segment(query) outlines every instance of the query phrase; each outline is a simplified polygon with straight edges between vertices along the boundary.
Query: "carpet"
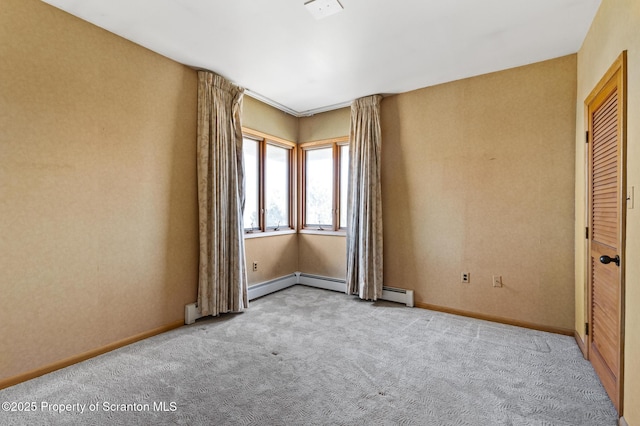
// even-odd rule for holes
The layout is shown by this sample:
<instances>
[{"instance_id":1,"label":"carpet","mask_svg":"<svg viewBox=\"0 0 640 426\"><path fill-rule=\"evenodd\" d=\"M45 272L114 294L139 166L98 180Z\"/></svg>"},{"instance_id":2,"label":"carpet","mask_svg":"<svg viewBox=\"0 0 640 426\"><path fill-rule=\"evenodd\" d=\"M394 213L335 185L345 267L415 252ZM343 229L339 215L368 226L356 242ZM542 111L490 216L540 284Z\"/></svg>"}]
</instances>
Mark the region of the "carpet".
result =
<instances>
[{"instance_id":1,"label":"carpet","mask_svg":"<svg viewBox=\"0 0 640 426\"><path fill-rule=\"evenodd\" d=\"M13 407L21 411L0 411L0 424L167 425L595 425L617 425L617 414L588 361L584 360L574 340L570 337L477 320L385 302L370 303L343 294L298 285L253 301L245 313L202 319L193 324L148 339L1 391L0 402L14 402ZM26 404L34 411L24 411Z\"/></svg>"}]
</instances>

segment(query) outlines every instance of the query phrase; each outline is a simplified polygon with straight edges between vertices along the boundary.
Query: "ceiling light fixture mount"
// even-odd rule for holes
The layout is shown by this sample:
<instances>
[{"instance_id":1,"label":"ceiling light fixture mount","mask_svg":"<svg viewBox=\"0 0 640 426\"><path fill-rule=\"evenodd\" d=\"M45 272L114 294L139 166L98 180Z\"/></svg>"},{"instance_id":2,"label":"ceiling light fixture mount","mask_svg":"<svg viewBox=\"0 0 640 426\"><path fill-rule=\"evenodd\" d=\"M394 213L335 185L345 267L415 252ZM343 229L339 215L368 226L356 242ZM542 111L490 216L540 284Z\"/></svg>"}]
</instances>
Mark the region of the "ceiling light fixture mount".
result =
<instances>
[{"instance_id":1,"label":"ceiling light fixture mount","mask_svg":"<svg viewBox=\"0 0 640 426\"><path fill-rule=\"evenodd\" d=\"M310 0L304 4L308 11L313 15L316 20L319 20L342 11L343 7L338 0Z\"/></svg>"}]
</instances>

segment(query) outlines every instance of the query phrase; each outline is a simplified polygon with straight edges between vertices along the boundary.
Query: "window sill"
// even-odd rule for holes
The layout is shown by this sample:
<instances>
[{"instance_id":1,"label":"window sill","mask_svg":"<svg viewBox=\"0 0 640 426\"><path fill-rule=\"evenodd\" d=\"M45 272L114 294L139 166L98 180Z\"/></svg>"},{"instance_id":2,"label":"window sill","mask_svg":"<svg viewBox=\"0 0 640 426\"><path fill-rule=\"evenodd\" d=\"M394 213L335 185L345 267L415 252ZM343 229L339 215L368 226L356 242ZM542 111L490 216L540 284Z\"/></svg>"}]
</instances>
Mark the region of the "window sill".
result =
<instances>
[{"instance_id":1,"label":"window sill","mask_svg":"<svg viewBox=\"0 0 640 426\"><path fill-rule=\"evenodd\" d=\"M279 236L284 235L293 234L297 233L295 229L288 229L284 230L275 231L271 230L263 232L261 231L246 233L245 231L244 236L245 240L248 239L267 237Z\"/></svg>"},{"instance_id":2,"label":"window sill","mask_svg":"<svg viewBox=\"0 0 640 426\"><path fill-rule=\"evenodd\" d=\"M346 237L346 231L343 230L339 231L328 230L308 229L302 229L298 232L301 234L323 235L330 236L339 236Z\"/></svg>"}]
</instances>

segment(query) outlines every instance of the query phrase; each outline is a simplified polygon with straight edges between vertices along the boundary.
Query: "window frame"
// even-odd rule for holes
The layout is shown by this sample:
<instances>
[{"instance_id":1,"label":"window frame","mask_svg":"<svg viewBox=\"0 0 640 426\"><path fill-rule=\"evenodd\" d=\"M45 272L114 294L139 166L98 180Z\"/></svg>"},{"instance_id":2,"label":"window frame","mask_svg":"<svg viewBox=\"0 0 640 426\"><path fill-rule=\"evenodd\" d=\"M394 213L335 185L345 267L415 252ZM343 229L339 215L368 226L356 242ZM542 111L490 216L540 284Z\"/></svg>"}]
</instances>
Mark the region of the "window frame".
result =
<instances>
[{"instance_id":1,"label":"window frame","mask_svg":"<svg viewBox=\"0 0 640 426\"><path fill-rule=\"evenodd\" d=\"M312 233L335 234L343 235L346 234L347 224L340 223L340 216L341 178L340 173L341 161L341 146L349 146L349 136L316 141L303 143L298 145L299 179L299 225L298 230L302 233ZM309 226L306 222L306 153L310 150L332 148L333 177L332 188L332 224L327 228L313 224Z\"/></svg>"},{"instance_id":2,"label":"window frame","mask_svg":"<svg viewBox=\"0 0 640 426\"><path fill-rule=\"evenodd\" d=\"M242 126L242 134L243 138L254 140L258 143L258 186L257 190L258 196L257 204L258 218L258 226L253 228L244 223L244 233L245 237L252 236L261 236L272 235L282 233L291 233L296 232L297 221L296 212L297 199L296 196L296 160L298 156L298 149L296 143L274 136ZM288 188L287 192L288 202L288 223L282 224L278 227L266 227L266 212L265 208L266 194L266 157L267 145L270 145L288 150L287 166L288 164L287 180Z\"/></svg>"}]
</instances>

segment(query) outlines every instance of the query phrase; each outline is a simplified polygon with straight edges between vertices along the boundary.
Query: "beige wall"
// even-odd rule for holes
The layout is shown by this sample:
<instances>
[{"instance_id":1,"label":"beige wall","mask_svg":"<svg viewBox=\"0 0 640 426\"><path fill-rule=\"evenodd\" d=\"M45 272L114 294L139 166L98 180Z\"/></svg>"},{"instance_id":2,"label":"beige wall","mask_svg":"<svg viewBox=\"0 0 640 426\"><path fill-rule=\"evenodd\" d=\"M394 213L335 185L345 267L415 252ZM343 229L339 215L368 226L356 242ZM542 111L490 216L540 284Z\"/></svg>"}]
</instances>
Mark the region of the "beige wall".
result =
<instances>
[{"instance_id":1,"label":"beige wall","mask_svg":"<svg viewBox=\"0 0 640 426\"><path fill-rule=\"evenodd\" d=\"M346 136L349 134L350 118L350 107L340 109L319 114L307 117L303 117L299 119L299 130L297 142L301 143L328 139Z\"/></svg>"},{"instance_id":2,"label":"beige wall","mask_svg":"<svg viewBox=\"0 0 640 426\"><path fill-rule=\"evenodd\" d=\"M344 279L346 275L346 238L343 236L327 235L305 234L299 234L299 271L306 273L335 278Z\"/></svg>"},{"instance_id":3,"label":"beige wall","mask_svg":"<svg viewBox=\"0 0 640 426\"><path fill-rule=\"evenodd\" d=\"M36 0L4 2L0 22L0 132L0 236L0 281L2 286L0 334L2 341L13 343L0 353L0 381L183 319L184 305L197 299L197 204L195 166L196 72ZM291 235L246 240L247 262L259 261L259 271L248 270L250 285L298 271L297 235ZM299 120L248 96L244 97L243 126L296 142Z\"/></svg>"},{"instance_id":4,"label":"beige wall","mask_svg":"<svg viewBox=\"0 0 640 426\"><path fill-rule=\"evenodd\" d=\"M576 238L575 242L576 260L576 308L575 327L581 334L586 321L585 306L585 239L578 236L585 226L585 169L584 165L585 147L583 136L585 128L584 113L584 100L623 50L627 50L628 87L627 104L627 186L635 186L635 208L627 211L626 264L626 312L624 392L624 416L629 425L640 425L640 261L640 204L637 197L640 192L640 33L640 3L636 0L604 0L578 54L578 76L576 114L576 186L575 190L576 206Z\"/></svg>"},{"instance_id":5,"label":"beige wall","mask_svg":"<svg viewBox=\"0 0 640 426\"><path fill-rule=\"evenodd\" d=\"M298 242L296 233L276 236L245 238L246 257L249 285L253 285L294 273L298 270ZM253 98L245 95L243 105L242 126L293 142L297 142L298 124L299 119ZM252 265L254 261L258 261L258 270L253 272Z\"/></svg>"},{"instance_id":6,"label":"beige wall","mask_svg":"<svg viewBox=\"0 0 640 426\"><path fill-rule=\"evenodd\" d=\"M274 236L253 238L245 238L245 245L247 270L249 285L258 284L270 280L288 275L298 271L298 238L297 234L287 234ZM254 272L252 266L254 261L258 263L258 270Z\"/></svg>"},{"instance_id":7,"label":"beige wall","mask_svg":"<svg viewBox=\"0 0 640 426\"><path fill-rule=\"evenodd\" d=\"M195 162L196 76L195 72L36 0L3 0L0 15L0 218L0 342L0 381L182 319L185 304L196 299L198 249Z\"/></svg>"},{"instance_id":8,"label":"beige wall","mask_svg":"<svg viewBox=\"0 0 640 426\"><path fill-rule=\"evenodd\" d=\"M308 233L299 235L299 271L306 273L335 278L344 279L346 275L346 237L342 235L321 235ZM300 118L298 143L302 143L348 136L350 123L350 107L340 109L307 117Z\"/></svg>"},{"instance_id":9,"label":"beige wall","mask_svg":"<svg viewBox=\"0 0 640 426\"><path fill-rule=\"evenodd\" d=\"M297 142L298 132L298 119L295 117L251 97L246 94L243 98L243 105L242 126L255 130L293 142Z\"/></svg>"},{"instance_id":10,"label":"beige wall","mask_svg":"<svg viewBox=\"0 0 640 426\"><path fill-rule=\"evenodd\" d=\"M570 330L574 323L573 219L576 55L419 90L386 98L382 102L382 135L383 139L382 182L384 229L385 285L415 290L417 302ZM503 276L504 288L492 288L493 274ZM470 272L471 282L465 285L460 282L461 272Z\"/></svg>"},{"instance_id":11,"label":"beige wall","mask_svg":"<svg viewBox=\"0 0 640 426\"><path fill-rule=\"evenodd\" d=\"M1 341L10 343L0 353L0 381L140 333L182 320L184 304L195 301L197 284L197 207L195 161L196 72L35 0L4 0L0 20L0 278ZM640 188L639 93L640 4L632 0L605 0L578 56L578 93L576 98L576 55L394 96L383 99L383 186L385 233L385 284L416 290L416 301L550 326L579 329L584 322L584 240L578 236L584 227L583 99L622 49L629 49L628 184ZM298 271L333 277L345 276L345 237L305 234L246 239L248 266L258 260L258 272L249 271L250 285ZM292 141L302 142L348 136L350 108L298 119L245 96L243 120L244 126ZM627 263L626 416L630 424L640 424L637 396L640 391L640 314L633 307L640 302L640 264ZM640 251L637 207L628 214L627 259L637 258ZM502 274L505 286L498 290L490 286L492 274ZM471 272L471 284L458 283L461 271ZM575 180L575 237L573 230Z\"/></svg>"}]
</instances>

